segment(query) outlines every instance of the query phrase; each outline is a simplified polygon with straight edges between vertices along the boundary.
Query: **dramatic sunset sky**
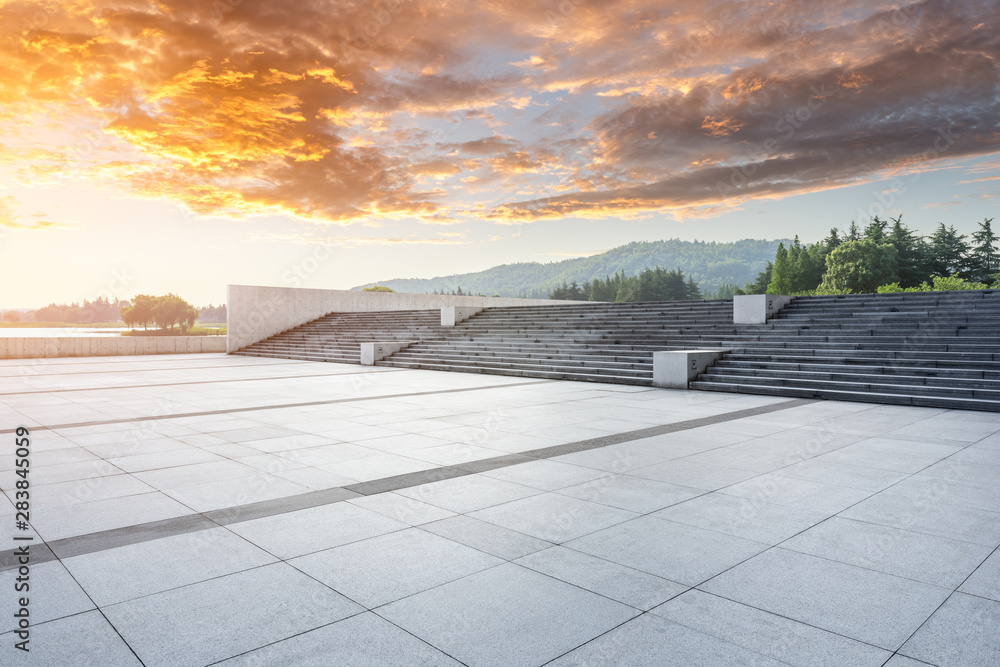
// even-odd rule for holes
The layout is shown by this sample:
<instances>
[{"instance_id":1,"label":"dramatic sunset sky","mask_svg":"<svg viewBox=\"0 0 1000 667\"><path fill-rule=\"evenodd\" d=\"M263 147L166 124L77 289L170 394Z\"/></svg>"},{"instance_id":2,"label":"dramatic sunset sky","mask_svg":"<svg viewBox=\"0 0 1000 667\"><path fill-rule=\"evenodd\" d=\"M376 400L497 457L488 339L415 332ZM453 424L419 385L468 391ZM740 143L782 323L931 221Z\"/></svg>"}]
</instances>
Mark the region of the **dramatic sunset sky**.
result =
<instances>
[{"instance_id":1,"label":"dramatic sunset sky","mask_svg":"<svg viewBox=\"0 0 1000 667\"><path fill-rule=\"evenodd\" d=\"M942 221L966 233L997 212L1000 193L1000 33L997 1L888 3L877 0L702 2L623 0L456 1L412 0L73 0L0 2L0 307L33 307L111 292L120 297L172 291L199 305L224 300L226 283L344 288L379 279L444 275L515 261L549 261L596 253L633 240L823 237L830 227L903 212L905 222L925 234Z\"/></svg>"}]
</instances>

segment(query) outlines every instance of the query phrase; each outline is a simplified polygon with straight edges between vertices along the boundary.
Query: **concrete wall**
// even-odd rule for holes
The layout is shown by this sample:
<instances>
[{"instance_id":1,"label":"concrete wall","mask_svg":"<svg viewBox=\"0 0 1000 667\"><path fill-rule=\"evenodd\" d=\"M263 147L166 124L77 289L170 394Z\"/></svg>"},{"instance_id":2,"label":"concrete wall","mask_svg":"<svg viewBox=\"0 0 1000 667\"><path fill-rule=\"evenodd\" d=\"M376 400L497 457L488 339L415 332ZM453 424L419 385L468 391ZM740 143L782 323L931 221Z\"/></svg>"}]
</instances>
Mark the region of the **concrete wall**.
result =
<instances>
[{"instance_id":1,"label":"concrete wall","mask_svg":"<svg viewBox=\"0 0 1000 667\"><path fill-rule=\"evenodd\" d=\"M737 324L762 324L791 302L796 297L781 295L765 295L737 295L733 297L734 315L733 321Z\"/></svg>"},{"instance_id":2,"label":"concrete wall","mask_svg":"<svg viewBox=\"0 0 1000 667\"><path fill-rule=\"evenodd\" d=\"M446 306L491 307L572 304L584 305L589 302L529 299L378 292L237 285L227 285L228 352L234 352L244 347L332 312L368 312L379 311L437 309Z\"/></svg>"},{"instance_id":3,"label":"concrete wall","mask_svg":"<svg viewBox=\"0 0 1000 667\"><path fill-rule=\"evenodd\" d=\"M222 336L93 336L85 337L0 338L0 359L93 356L107 356L212 352L220 353L226 351L226 338Z\"/></svg>"}]
</instances>

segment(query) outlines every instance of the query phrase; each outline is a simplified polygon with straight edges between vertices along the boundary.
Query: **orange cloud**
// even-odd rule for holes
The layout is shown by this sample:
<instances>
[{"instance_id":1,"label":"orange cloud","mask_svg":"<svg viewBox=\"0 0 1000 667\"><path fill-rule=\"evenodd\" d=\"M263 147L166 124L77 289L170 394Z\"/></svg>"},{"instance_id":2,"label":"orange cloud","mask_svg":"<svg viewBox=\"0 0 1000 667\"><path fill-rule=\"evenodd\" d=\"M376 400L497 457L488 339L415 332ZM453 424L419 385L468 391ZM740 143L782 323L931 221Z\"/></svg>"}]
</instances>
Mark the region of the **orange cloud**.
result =
<instances>
[{"instance_id":1,"label":"orange cloud","mask_svg":"<svg viewBox=\"0 0 1000 667\"><path fill-rule=\"evenodd\" d=\"M373 2L194 2L190 0L23 0L0 4L0 18L10 37L0 43L0 168L20 183L46 183L65 177L113 184L138 196L171 199L198 213L239 217L278 212L320 222L371 224L376 219L415 219L434 225L481 215L500 222L579 216L630 216L642 212L723 209L747 197L774 197L841 186L894 169L926 169L929 152L955 157L999 152L998 32L979 29L992 18L990 2L949 3L927 0L887 9L857 0L828 3L750 3L635 0L598 4L568 1L543 9L533 3ZM81 153L78 136L104 137Z\"/></svg>"}]
</instances>

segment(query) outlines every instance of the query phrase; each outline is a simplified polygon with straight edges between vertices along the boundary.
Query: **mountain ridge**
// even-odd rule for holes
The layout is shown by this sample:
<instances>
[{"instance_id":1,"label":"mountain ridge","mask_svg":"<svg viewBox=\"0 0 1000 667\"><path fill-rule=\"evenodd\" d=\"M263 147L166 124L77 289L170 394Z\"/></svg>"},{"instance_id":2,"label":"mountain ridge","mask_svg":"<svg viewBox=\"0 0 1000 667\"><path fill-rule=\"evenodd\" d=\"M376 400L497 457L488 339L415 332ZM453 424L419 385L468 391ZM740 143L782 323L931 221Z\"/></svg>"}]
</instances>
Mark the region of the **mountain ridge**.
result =
<instances>
[{"instance_id":1,"label":"mountain ridge","mask_svg":"<svg viewBox=\"0 0 1000 667\"><path fill-rule=\"evenodd\" d=\"M383 285L400 292L416 293L451 292L460 287L466 293L519 297L543 298L562 283L580 283L614 274L621 270L631 277L648 268L659 266L668 269L679 269L698 283L703 292L711 292L726 284L742 285L753 280L774 257L779 242L789 243L788 239L763 240L745 239L726 243L669 239L658 241L638 241L619 246L599 254L546 263L522 262L498 265L481 271L424 278L399 278L369 283L351 288L357 290L376 285Z\"/></svg>"}]
</instances>

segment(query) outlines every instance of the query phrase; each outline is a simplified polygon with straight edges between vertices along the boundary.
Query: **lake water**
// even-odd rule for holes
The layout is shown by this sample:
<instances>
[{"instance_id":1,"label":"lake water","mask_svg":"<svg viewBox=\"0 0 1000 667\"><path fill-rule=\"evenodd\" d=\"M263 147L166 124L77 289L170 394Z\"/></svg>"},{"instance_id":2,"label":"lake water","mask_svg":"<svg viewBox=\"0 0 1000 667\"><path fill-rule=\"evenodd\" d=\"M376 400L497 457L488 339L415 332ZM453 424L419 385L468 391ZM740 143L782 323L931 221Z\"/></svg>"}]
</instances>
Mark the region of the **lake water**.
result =
<instances>
[{"instance_id":1,"label":"lake water","mask_svg":"<svg viewBox=\"0 0 1000 667\"><path fill-rule=\"evenodd\" d=\"M0 327L0 337L8 338L45 337L82 337L105 336L120 336L122 332L129 330L125 327L92 328L78 327L42 327L32 328Z\"/></svg>"}]
</instances>

